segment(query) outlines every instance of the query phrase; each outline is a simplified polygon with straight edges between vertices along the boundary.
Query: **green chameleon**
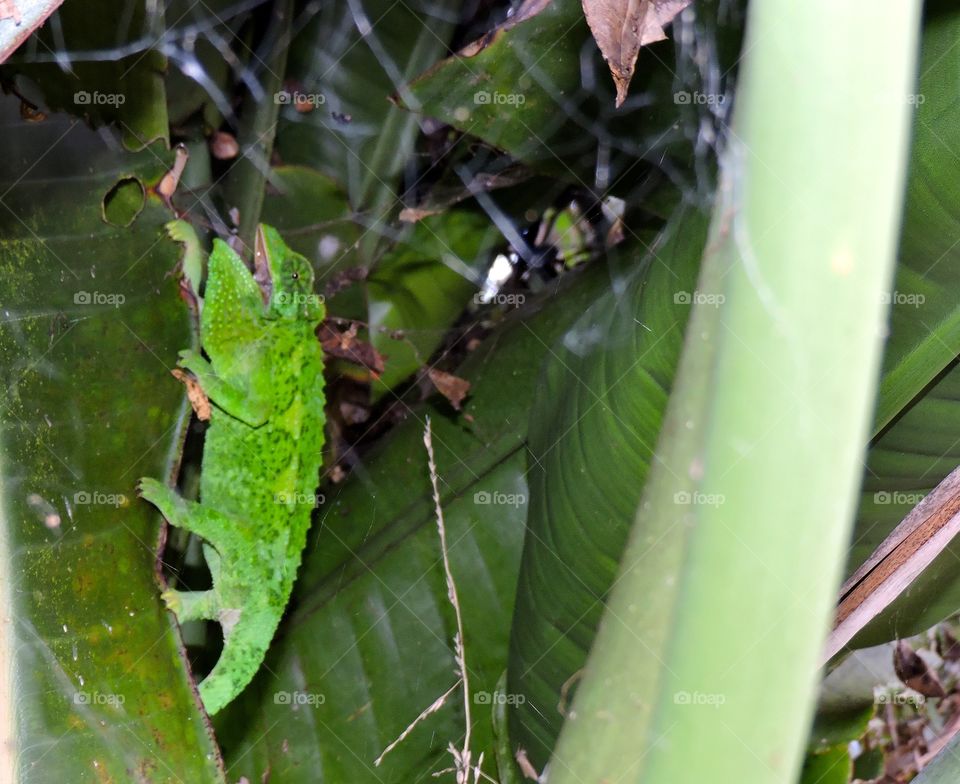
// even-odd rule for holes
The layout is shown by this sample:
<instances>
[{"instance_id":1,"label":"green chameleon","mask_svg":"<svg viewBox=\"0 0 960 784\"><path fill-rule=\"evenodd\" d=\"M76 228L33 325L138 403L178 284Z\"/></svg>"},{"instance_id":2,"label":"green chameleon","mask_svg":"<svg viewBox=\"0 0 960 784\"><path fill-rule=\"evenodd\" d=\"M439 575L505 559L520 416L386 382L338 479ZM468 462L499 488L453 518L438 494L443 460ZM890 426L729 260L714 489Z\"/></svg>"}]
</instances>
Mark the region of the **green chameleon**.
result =
<instances>
[{"instance_id":1,"label":"green chameleon","mask_svg":"<svg viewBox=\"0 0 960 784\"><path fill-rule=\"evenodd\" d=\"M210 257L200 327L201 345L210 361L191 349L180 352L179 365L192 373L213 405L202 458L199 503L186 500L161 482L146 477L139 482L139 494L159 509L170 523L204 538L204 550L214 583L210 590L187 592L168 589L162 597L180 622L202 619L219 621L225 645L215 666L198 688L208 714L217 713L243 690L260 666L289 599L309 527L321 467L325 425L322 350L314 331L326 315L322 299L313 293L313 272L308 260L288 248L274 228L262 226L258 228L253 275L229 246L217 239Z\"/></svg>"}]
</instances>

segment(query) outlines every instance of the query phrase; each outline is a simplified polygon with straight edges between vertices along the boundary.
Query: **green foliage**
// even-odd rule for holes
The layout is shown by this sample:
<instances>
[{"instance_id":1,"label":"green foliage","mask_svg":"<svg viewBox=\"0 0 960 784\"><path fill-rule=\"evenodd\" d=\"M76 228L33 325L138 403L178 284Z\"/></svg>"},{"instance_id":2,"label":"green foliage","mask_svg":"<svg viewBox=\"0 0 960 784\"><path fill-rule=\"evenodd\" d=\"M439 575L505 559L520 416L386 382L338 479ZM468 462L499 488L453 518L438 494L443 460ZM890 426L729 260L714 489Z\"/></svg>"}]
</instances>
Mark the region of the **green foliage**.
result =
<instances>
[{"instance_id":1,"label":"green foliage","mask_svg":"<svg viewBox=\"0 0 960 784\"><path fill-rule=\"evenodd\" d=\"M4 469L0 489L0 597L4 605L0 639L6 659L0 689L5 718L16 708L15 743L19 782L81 781L99 776L118 781L223 782L217 751L190 686L175 627L159 603L154 575L161 520L135 498L134 481L141 470L168 477L175 470L189 410L169 372L177 349L189 341L188 315L167 272L176 260L176 247L162 238L168 211L152 195L129 228L106 225L101 216L101 200L117 185L119 171L136 178L138 191L157 182L167 153L155 148L132 156L106 146L99 135L59 117L38 126L16 121L16 105L3 100L8 155L0 163L0 185L8 206L0 217L0 370L4 392L0 412L0 447ZM70 155L45 155L64 133L70 133ZM28 171L20 167L23 160L38 161Z\"/></svg>"},{"instance_id":2,"label":"green foliage","mask_svg":"<svg viewBox=\"0 0 960 784\"><path fill-rule=\"evenodd\" d=\"M529 441L531 498L526 542L511 643L509 691L526 696L511 715L515 742L524 748L539 769L547 762L564 718L557 703L569 701L599 622L654 453L681 349L705 239L706 217L693 211L672 223L668 238L659 238L655 251L643 257L634 242L615 255L618 283L603 297L596 299L573 327L551 346L531 412Z\"/></svg>"},{"instance_id":3,"label":"green foliage","mask_svg":"<svg viewBox=\"0 0 960 784\"><path fill-rule=\"evenodd\" d=\"M454 616L444 583L422 438L424 415L431 415L454 575L460 587L472 688L472 759L504 784L522 781L513 757L519 746L539 770L557 749L550 780L599 778L607 761L625 781L850 781L849 740L860 737L873 703L835 711L823 698L800 771L817 648L844 555L851 573L915 503L960 461L958 253L959 13L948 2L927 3L918 87L907 87L914 135L895 282L882 264L898 219L890 209L902 168L892 143L867 156L867 142L820 170L858 132L872 144L896 137L902 102L878 98L854 80L904 86L910 52L905 21L879 62L870 55L897 9L872 16L824 1L812 54L740 79L736 66L776 40L786 53L811 29L779 19L778 32L742 43L746 3L700 0L669 29L671 39L643 48L627 104L615 110L612 84L575 0L517 6L341 0L330 3L71 0L4 65L5 156L0 165L0 352L6 392L0 411L0 615L0 645L1 718L16 706L20 780L229 781L417 782L453 764L447 746L464 738L464 707L458 690L374 768L373 760L455 681ZM176 477L186 498L204 478L197 439L185 442L190 410L168 372L184 345L199 348L189 312L213 236L226 240L250 263L256 223L269 222L312 266L332 320L326 325L369 363L327 362L329 459L350 473L325 482L289 610L253 683L215 718L215 741L190 687L188 659L199 679L219 654L219 630L193 627L186 657L157 591L158 518L132 494L136 475ZM921 630L960 607L960 550L953 545L853 644L862 646ZM513 313L473 300L494 255L511 253L548 267L506 284L526 301ZM543 215L577 215L557 244L580 251L585 267L551 277L550 248L534 247ZM471 382L462 413L420 381L433 366ZM177 539L166 568L185 584L207 580L196 545ZM184 144L190 160L169 203L155 189L172 162L168 139ZM856 457L870 439L852 542L844 549ZM879 306L891 312L879 379L872 383ZM598 215L611 195L623 198L623 225ZM949 781L949 750L919 780ZM676 694L721 694L724 704L682 705ZM215 131L240 145L234 159L209 144ZM716 150L727 149L726 185L718 192ZM677 503L697 493L726 499L722 506ZM815 15L816 4L789 4L783 14ZM856 263L848 270L833 244L843 240ZM188 285L178 295L176 261L182 254ZM719 208L707 252L705 214ZM734 96L742 115L735 133L728 128ZM695 297L714 284L722 302ZM827 268L850 273L827 287ZM812 84L821 103L802 104ZM117 505L76 500L125 497Z\"/></svg>"}]
</instances>

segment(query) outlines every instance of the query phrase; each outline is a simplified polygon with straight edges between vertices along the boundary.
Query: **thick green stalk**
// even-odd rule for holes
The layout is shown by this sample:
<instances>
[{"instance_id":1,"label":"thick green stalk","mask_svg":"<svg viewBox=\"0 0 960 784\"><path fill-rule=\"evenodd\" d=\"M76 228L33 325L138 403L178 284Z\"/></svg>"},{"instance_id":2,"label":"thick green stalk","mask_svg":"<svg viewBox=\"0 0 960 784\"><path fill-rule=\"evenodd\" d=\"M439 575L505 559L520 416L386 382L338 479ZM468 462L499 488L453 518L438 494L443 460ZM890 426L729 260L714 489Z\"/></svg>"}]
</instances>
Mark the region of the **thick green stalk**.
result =
<instances>
[{"instance_id":1,"label":"thick green stalk","mask_svg":"<svg viewBox=\"0 0 960 784\"><path fill-rule=\"evenodd\" d=\"M868 8L854 2L767 0L751 4L734 123L723 162L722 182L684 353L653 470L588 665L551 763L550 784L707 781L713 784L779 784L795 778L812 708L820 649L827 630L852 521L875 392L884 321L883 293L891 281L903 188L920 3L886 1Z\"/></svg>"}]
</instances>

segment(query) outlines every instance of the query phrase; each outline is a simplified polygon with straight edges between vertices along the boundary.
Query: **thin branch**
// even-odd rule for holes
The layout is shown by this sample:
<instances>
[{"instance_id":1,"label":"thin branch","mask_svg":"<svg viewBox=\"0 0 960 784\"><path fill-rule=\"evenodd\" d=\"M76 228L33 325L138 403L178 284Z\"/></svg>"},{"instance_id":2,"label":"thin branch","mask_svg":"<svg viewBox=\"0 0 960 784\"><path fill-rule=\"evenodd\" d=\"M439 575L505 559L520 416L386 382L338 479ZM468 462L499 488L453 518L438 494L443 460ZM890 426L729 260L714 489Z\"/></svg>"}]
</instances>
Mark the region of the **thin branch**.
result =
<instances>
[{"instance_id":1,"label":"thin branch","mask_svg":"<svg viewBox=\"0 0 960 784\"><path fill-rule=\"evenodd\" d=\"M374 762L374 767L379 767L385 756L403 741L413 730L420 722L439 710L445 703L448 698L460 684L459 679L451 688L420 713L408 727L391 743L387 746Z\"/></svg>"},{"instance_id":2,"label":"thin branch","mask_svg":"<svg viewBox=\"0 0 960 784\"><path fill-rule=\"evenodd\" d=\"M432 427L430 417L426 417L426 425L424 435L424 443L428 456L428 464L435 508L436 519L447 586L448 598L454 610L457 624L457 633L455 639L455 655L464 694L465 734L461 758L465 768L469 770L470 764L471 715L469 683L464 651L464 631L462 614L455 583L450 565L445 526L438 484L438 478L432 441Z\"/></svg>"}]
</instances>

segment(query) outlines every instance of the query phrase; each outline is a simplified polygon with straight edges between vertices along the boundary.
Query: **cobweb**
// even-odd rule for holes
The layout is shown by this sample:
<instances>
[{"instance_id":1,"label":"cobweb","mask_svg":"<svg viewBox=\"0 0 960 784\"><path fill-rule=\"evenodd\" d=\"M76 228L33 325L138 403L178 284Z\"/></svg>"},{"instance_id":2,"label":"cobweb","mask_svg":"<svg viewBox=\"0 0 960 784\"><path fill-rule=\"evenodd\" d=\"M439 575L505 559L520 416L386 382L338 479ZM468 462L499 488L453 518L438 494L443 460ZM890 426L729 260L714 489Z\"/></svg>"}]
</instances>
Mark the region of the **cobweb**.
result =
<instances>
[{"instance_id":1,"label":"cobweb","mask_svg":"<svg viewBox=\"0 0 960 784\"><path fill-rule=\"evenodd\" d=\"M222 116L224 129L237 131L242 98L269 101L269 75L278 51L287 47L321 17L328 28L325 48L330 53L319 69L328 74L339 68L339 61L362 48L375 59L396 96L409 96L408 83L415 72L397 55L396 31L383 28L386 11L397 5L359 0L329 3L314 1L294 4L290 30L280 36L269 34L268 17L273 0L199 1L126 0L98 5L115 9L108 23L98 26L98 46L70 47L59 10L49 18L45 36L32 36L10 60L10 65L55 64L67 75L83 64L123 61L133 65L149 51L161 52L169 61L169 81L185 80L196 85ZM611 77L590 36L584 37L580 58L580 83L575 91L557 96L554 122L557 129L570 121L583 132L577 144L593 156L593 176L562 172L565 183L579 190L581 200L600 202L612 192L632 203L643 204L644 182L625 194L617 181L623 175L610 162L619 155L639 162L673 181L685 198L705 204L714 190L717 153L723 142L732 104L730 86L736 61L728 52L738 50L729 40L742 21L742 7L731 0L698 3L681 14L672 27L672 42L646 49L637 70L657 66L670 74L676 95L690 96L686 105L678 103L672 116L658 123L643 119L658 97L645 91L639 77L623 110L613 108ZM448 56L509 20L518 9L498 0L471 0L458 8L454 3L400 1L425 27L439 22L454 23L441 56ZM425 116L419 118L420 134L394 195L398 203L417 193L437 175L437 160L431 160L424 146L438 131L438 123ZM495 196L475 200L506 240L519 243L522 213L499 206ZM473 154L459 158L452 169L467 190L474 174L500 155L483 144L473 144ZM337 119L350 110L333 95L324 109ZM536 79L542 53L520 52ZM377 134L378 128L340 126L340 134ZM360 180L368 175L360 160L348 177ZM230 79L210 71L228 68ZM457 145L468 148L475 140L468 137ZM349 182L347 192L356 193L357 182ZM678 135L686 142L686 149L675 145ZM549 140L549 128L536 131ZM391 95L386 91L376 98L386 101ZM389 225L379 225L378 231L390 231Z\"/></svg>"}]
</instances>

